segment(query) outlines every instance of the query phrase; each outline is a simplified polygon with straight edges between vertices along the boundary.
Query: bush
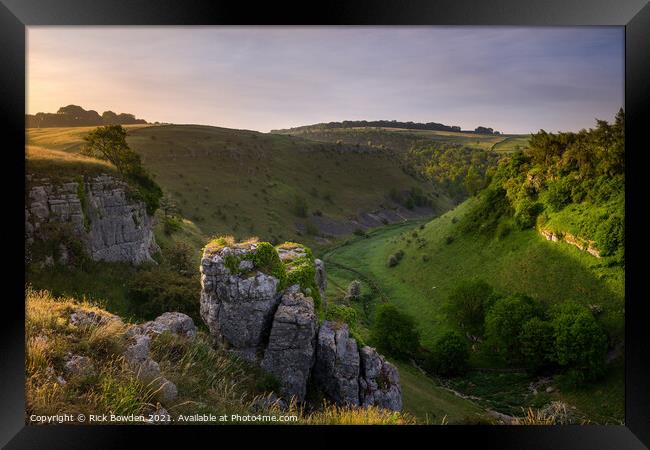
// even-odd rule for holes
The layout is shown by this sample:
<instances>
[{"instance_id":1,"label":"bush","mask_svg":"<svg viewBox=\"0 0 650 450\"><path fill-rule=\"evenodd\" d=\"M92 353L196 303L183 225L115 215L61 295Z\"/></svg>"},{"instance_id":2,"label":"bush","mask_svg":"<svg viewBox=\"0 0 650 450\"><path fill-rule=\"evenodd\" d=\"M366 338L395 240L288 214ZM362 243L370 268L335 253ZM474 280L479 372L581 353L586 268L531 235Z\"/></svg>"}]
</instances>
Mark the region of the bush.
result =
<instances>
[{"instance_id":1,"label":"bush","mask_svg":"<svg viewBox=\"0 0 650 450\"><path fill-rule=\"evenodd\" d=\"M428 358L428 368L438 374L448 376L463 374L466 370L469 357L469 351L466 339L460 336L456 333L451 331L446 333L437 339Z\"/></svg>"},{"instance_id":2,"label":"bush","mask_svg":"<svg viewBox=\"0 0 650 450\"><path fill-rule=\"evenodd\" d=\"M612 256L617 255L622 256L624 249L625 227L624 218L618 215L612 215L598 226L596 233L595 239L602 256Z\"/></svg>"},{"instance_id":3,"label":"bush","mask_svg":"<svg viewBox=\"0 0 650 450\"><path fill-rule=\"evenodd\" d=\"M164 267L157 267L146 270L138 271L127 285L128 296L133 314L146 320L152 320L162 313L170 311L176 311L188 314L196 323L200 322L199 307L199 291L197 287L199 283L198 276L187 277Z\"/></svg>"},{"instance_id":4,"label":"bush","mask_svg":"<svg viewBox=\"0 0 650 450\"><path fill-rule=\"evenodd\" d=\"M457 285L452 291L445 306L446 313L464 330L468 333L474 336L483 336L484 332L484 323L486 313L496 299L496 294L490 285L481 280L470 280Z\"/></svg>"},{"instance_id":5,"label":"bush","mask_svg":"<svg viewBox=\"0 0 650 450\"><path fill-rule=\"evenodd\" d=\"M169 236L176 232L181 230L182 226L182 219L174 216L164 216L163 219L163 232Z\"/></svg>"},{"instance_id":6,"label":"bush","mask_svg":"<svg viewBox=\"0 0 650 450\"><path fill-rule=\"evenodd\" d=\"M539 314L538 308L536 306L533 299L524 295L512 295L497 300L487 313L485 317L485 330L488 341L509 359L518 360L522 359L521 350L519 339L524 324L531 319Z\"/></svg>"},{"instance_id":7,"label":"bush","mask_svg":"<svg viewBox=\"0 0 650 450\"><path fill-rule=\"evenodd\" d=\"M373 342L380 351L398 358L405 359L415 355L419 348L419 334L415 326L415 322L411 317L400 312L395 306L387 304L383 304L377 307L376 316L371 332L371 337Z\"/></svg>"},{"instance_id":8,"label":"bush","mask_svg":"<svg viewBox=\"0 0 650 450\"><path fill-rule=\"evenodd\" d=\"M543 207L540 203L534 201L527 197L524 197L515 204L515 208L514 221L521 230L528 229L534 226L538 215L542 211Z\"/></svg>"},{"instance_id":9,"label":"bush","mask_svg":"<svg viewBox=\"0 0 650 450\"><path fill-rule=\"evenodd\" d=\"M552 211L559 211L572 201L572 186L567 178L561 178L556 181L548 184L545 196L545 203L549 206Z\"/></svg>"},{"instance_id":10,"label":"bush","mask_svg":"<svg viewBox=\"0 0 650 450\"><path fill-rule=\"evenodd\" d=\"M605 358L608 346L606 334L588 309L584 307L569 304L556 312L552 321L555 345L555 356L558 363L573 373L572 377L577 385L583 381L592 381L603 375L605 367Z\"/></svg>"},{"instance_id":11,"label":"bush","mask_svg":"<svg viewBox=\"0 0 650 450\"><path fill-rule=\"evenodd\" d=\"M358 322L358 313L354 308L343 305L332 304L328 308L326 314L326 319L331 321L347 323L351 330L352 329L355 328Z\"/></svg>"},{"instance_id":12,"label":"bush","mask_svg":"<svg viewBox=\"0 0 650 450\"><path fill-rule=\"evenodd\" d=\"M199 264L195 259L194 251L191 246L183 242L176 242L171 247L164 249L163 254L164 260L167 266L176 271L182 274L186 274L197 273Z\"/></svg>"}]
</instances>

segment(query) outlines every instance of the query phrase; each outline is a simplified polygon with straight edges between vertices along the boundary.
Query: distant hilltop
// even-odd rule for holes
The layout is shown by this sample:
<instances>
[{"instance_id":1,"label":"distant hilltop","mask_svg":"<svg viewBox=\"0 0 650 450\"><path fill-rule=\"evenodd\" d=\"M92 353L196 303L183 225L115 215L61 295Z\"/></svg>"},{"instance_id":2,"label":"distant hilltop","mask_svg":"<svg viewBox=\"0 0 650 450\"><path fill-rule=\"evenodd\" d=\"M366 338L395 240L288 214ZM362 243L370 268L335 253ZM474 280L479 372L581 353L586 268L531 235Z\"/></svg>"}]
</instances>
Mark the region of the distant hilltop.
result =
<instances>
[{"instance_id":1,"label":"distant hilltop","mask_svg":"<svg viewBox=\"0 0 650 450\"><path fill-rule=\"evenodd\" d=\"M100 117L97 111L91 110L85 110L81 107L76 105L70 105L59 108L56 113L48 113L40 112L34 115L26 114L26 128L68 127L80 126L109 125L147 124L148 122L143 119L137 119L133 114L125 113L121 113L117 114L112 111L104 111Z\"/></svg>"},{"instance_id":2,"label":"distant hilltop","mask_svg":"<svg viewBox=\"0 0 650 450\"><path fill-rule=\"evenodd\" d=\"M314 130L345 128L371 127L388 128L395 128L419 130L439 131L460 132L468 132L482 134L493 134L497 135L501 133L490 128L480 126L473 130L461 130L461 126L451 126L433 122L424 123L406 122L401 122L394 120L385 120L369 121L363 120L361 121L349 121L321 123L285 129L271 130L272 133L308 132Z\"/></svg>"}]
</instances>

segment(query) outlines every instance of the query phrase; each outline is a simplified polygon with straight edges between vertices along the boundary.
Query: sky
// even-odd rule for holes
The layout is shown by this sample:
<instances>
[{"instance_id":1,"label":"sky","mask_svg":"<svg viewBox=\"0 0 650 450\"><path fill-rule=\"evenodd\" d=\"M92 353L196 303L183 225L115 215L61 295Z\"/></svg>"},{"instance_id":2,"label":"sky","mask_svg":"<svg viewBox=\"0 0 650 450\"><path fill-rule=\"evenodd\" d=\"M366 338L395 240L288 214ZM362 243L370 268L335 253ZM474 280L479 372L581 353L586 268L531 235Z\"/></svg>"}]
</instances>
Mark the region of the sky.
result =
<instances>
[{"instance_id":1,"label":"sky","mask_svg":"<svg viewBox=\"0 0 650 450\"><path fill-rule=\"evenodd\" d=\"M525 28L509 27L203 27L29 27L27 33L27 113L54 112L63 105L74 104L98 111L128 112L148 121L201 124L261 131L325 122L348 120L389 120L443 123L469 129L484 125L506 133L574 131L595 126L595 119L611 120L619 108L624 106L624 29L620 27Z\"/></svg>"}]
</instances>

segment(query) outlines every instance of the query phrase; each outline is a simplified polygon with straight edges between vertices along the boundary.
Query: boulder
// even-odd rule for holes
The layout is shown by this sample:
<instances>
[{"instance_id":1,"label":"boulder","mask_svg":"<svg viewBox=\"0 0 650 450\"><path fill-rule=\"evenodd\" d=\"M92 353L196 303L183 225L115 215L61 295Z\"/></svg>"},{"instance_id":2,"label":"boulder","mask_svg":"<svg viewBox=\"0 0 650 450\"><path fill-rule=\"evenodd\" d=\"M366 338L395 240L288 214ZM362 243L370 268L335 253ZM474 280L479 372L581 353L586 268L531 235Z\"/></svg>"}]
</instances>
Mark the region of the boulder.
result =
<instances>
[{"instance_id":1,"label":"boulder","mask_svg":"<svg viewBox=\"0 0 650 450\"><path fill-rule=\"evenodd\" d=\"M274 316L268 343L261 365L262 369L276 377L281 382L281 394L288 399L294 398L300 402L304 401L307 389L307 383L314 360L316 331L317 327L314 305L312 298L304 296L297 285L286 290Z\"/></svg>"},{"instance_id":2,"label":"boulder","mask_svg":"<svg viewBox=\"0 0 650 450\"><path fill-rule=\"evenodd\" d=\"M99 313L82 309L78 309L70 314L70 324L77 326L84 326L103 325L109 322L115 321L122 322L121 318L118 316L110 314L105 312Z\"/></svg>"},{"instance_id":3,"label":"boulder","mask_svg":"<svg viewBox=\"0 0 650 450\"><path fill-rule=\"evenodd\" d=\"M67 373L72 376L77 376L84 377L91 376L95 374L95 369L93 364L90 358L84 356L68 354L64 358L64 368Z\"/></svg>"},{"instance_id":4,"label":"boulder","mask_svg":"<svg viewBox=\"0 0 650 450\"><path fill-rule=\"evenodd\" d=\"M360 352L360 366L359 389L360 404L365 407L372 406L398 411L402 410L401 390L398 370L373 348L364 345Z\"/></svg>"},{"instance_id":5,"label":"boulder","mask_svg":"<svg viewBox=\"0 0 650 450\"><path fill-rule=\"evenodd\" d=\"M150 336L153 336L161 334L165 332L170 332L177 335L191 340L196 337L196 327L191 318L185 314L178 312L165 312L154 320L140 325L142 332Z\"/></svg>"},{"instance_id":6,"label":"boulder","mask_svg":"<svg viewBox=\"0 0 650 450\"><path fill-rule=\"evenodd\" d=\"M256 250L256 243L251 243L230 247L225 247L216 252L205 251L201 265L201 280L200 313L216 343L249 361L256 361L263 352L266 338L270 329L274 314L282 295L277 292L279 280L258 270L249 276L241 276L230 271L226 264L227 258L240 258Z\"/></svg>"},{"instance_id":7,"label":"boulder","mask_svg":"<svg viewBox=\"0 0 650 450\"><path fill-rule=\"evenodd\" d=\"M318 335L316 354L316 360L313 372L314 380L329 399L337 404L355 406L359 405L359 383L360 359L356 341L349 337L348 325L325 321L321 325Z\"/></svg>"},{"instance_id":8,"label":"boulder","mask_svg":"<svg viewBox=\"0 0 650 450\"><path fill-rule=\"evenodd\" d=\"M326 306L326 297L327 279L326 274L325 265L323 261L319 259L315 259L315 283L318 288L322 301L323 308Z\"/></svg>"}]
</instances>

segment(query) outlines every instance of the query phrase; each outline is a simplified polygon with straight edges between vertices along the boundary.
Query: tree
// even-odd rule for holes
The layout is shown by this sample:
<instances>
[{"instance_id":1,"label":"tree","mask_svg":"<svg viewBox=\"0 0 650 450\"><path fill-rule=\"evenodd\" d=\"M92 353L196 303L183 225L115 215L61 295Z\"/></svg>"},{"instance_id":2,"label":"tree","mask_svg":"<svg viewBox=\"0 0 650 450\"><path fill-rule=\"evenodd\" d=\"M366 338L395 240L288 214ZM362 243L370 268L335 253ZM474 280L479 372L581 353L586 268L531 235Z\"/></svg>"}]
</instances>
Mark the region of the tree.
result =
<instances>
[{"instance_id":1,"label":"tree","mask_svg":"<svg viewBox=\"0 0 650 450\"><path fill-rule=\"evenodd\" d=\"M133 167L140 164L140 157L130 149L126 142L126 131L121 125L106 125L108 126L99 127L89 133L84 138L86 144L82 149L82 153L92 156L107 160L117 168L120 173L125 174L133 170Z\"/></svg>"},{"instance_id":2,"label":"tree","mask_svg":"<svg viewBox=\"0 0 650 450\"><path fill-rule=\"evenodd\" d=\"M605 357L608 345L606 334L588 309L577 305L568 304L555 313L552 324L554 330L555 356L558 363L571 371L575 377L573 381L577 383L594 380L603 374L605 366Z\"/></svg>"},{"instance_id":3,"label":"tree","mask_svg":"<svg viewBox=\"0 0 650 450\"><path fill-rule=\"evenodd\" d=\"M469 351L466 339L451 331L444 334L437 339L428 358L428 368L439 374L448 376L461 374L466 370L469 357Z\"/></svg>"},{"instance_id":4,"label":"tree","mask_svg":"<svg viewBox=\"0 0 650 450\"><path fill-rule=\"evenodd\" d=\"M130 149L126 141L126 130L120 125L110 125L97 128L84 137L86 143L82 150L83 154L107 160L116 167L120 174L137 186L137 193L139 197L146 205L148 214L152 215L159 206L163 193L161 189L142 165L140 157L137 153Z\"/></svg>"},{"instance_id":5,"label":"tree","mask_svg":"<svg viewBox=\"0 0 650 450\"><path fill-rule=\"evenodd\" d=\"M533 318L524 323L518 338L520 347L520 351L525 363L532 369L536 371L542 368L552 362L554 358L554 337L552 324L534 316Z\"/></svg>"},{"instance_id":6,"label":"tree","mask_svg":"<svg viewBox=\"0 0 650 450\"><path fill-rule=\"evenodd\" d=\"M484 333L484 327L485 315L490 306L495 302L496 295L491 286L482 280L470 280L462 283L455 287L449 296L448 301L445 308L447 313L464 331L473 336L481 337Z\"/></svg>"},{"instance_id":7,"label":"tree","mask_svg":"<svg viewBox=\"0 0 650 450\"><path fill-rule=\"evenodd\" d=\"M489 343L510 359L521 359L521 349L519 343L519 337L522 331L523 324L535 317L539 315L539 311L534 302L534 300L527 296L519 294L499 299L495 302L486 315L485 320L485 330Z\"/></svg>"},{"instance_id":8,"label":"tree","mask_svg":"<svg viewBox=\"0 0 650 450\"><path fill-rule=\"evenodd\" d=\"M405 359L414 356L419 348L419 334L416 328L414 320L409 316L399 311L394 305L387 304L378 305L375 319L371 333L372 340L380 351L398 358Z\"/></svg>"}]
</instances>

